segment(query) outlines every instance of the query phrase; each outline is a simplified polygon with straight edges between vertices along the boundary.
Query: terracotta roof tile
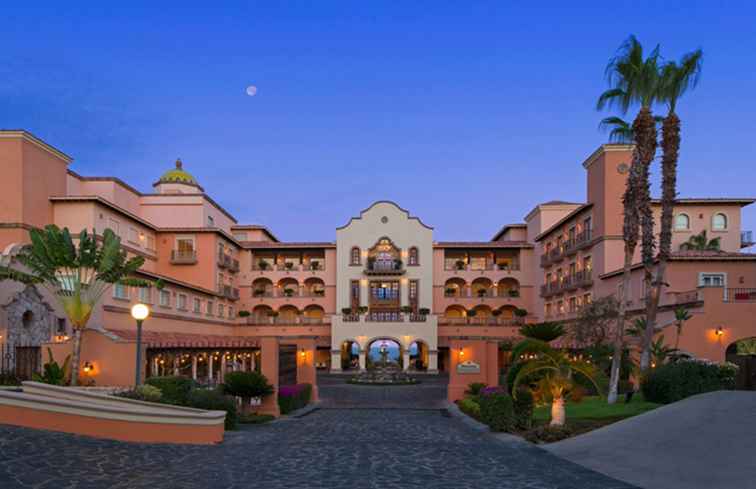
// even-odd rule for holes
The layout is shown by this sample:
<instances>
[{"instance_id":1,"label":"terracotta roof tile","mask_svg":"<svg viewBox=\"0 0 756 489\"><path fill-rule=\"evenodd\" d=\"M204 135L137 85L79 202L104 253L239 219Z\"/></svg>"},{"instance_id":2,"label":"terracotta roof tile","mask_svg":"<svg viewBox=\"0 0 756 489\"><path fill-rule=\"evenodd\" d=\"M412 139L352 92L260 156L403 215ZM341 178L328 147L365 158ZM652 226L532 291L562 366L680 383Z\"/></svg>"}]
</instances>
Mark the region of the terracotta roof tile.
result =
<instances>
[{"instance_id":1,"label":"terracotta roof tile","mask_svg":"<svg viewBox=\"0 0 756 489\"><path fill-rule=\"evenodd\" d=\"M249 337L218 335L207 334L209 335L168 332L160 332L145 330L142 337L143 342L149 347L154 348L184 347L191 348L223 348L246 347L255 347L259 346L258 338ZM136 331L132 330L108 329L107 331L114 334L124 340L136 340Z\"/></svg>"}]
</instances>

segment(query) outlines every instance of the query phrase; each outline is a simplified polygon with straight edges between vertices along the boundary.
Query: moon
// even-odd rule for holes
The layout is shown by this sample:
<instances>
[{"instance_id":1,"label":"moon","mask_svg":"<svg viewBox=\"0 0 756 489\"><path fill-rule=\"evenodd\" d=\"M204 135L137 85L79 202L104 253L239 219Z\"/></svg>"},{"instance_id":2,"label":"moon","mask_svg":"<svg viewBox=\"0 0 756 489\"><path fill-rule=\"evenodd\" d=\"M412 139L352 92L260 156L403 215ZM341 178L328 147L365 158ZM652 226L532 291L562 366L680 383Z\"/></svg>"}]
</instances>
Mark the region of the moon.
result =
<instances>
[{"instance_id":1,"label":"moon","mask_svg":"<svg viewBox=\"0 0 756 489\"><path fill-rule=\"evenodd\" d=\"M246 94L250 96L255 96L257 92L257 87L253 85L251 85L246 88Z\"/></svg>"}]
</instances>

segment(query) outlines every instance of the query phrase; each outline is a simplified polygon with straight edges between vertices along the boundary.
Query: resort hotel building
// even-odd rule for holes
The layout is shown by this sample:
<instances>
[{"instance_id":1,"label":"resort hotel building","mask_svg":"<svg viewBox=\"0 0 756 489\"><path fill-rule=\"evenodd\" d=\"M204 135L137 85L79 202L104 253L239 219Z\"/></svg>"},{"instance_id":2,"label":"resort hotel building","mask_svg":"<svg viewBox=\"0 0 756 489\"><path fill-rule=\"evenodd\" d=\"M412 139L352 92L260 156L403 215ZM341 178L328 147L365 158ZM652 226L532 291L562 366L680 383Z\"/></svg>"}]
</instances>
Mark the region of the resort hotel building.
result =
<instances>
[{"instance_id":1,"label":"resort hotel building","mask_svg":"<svg viewBox=\"0 0 756 489\"><path fill-rule=\"evenodd\" d=\"M459 398L467 384L477 380L495 385L509 353L502 346L516 340L522 323L573 320L583 306L598 298L617 293L623 261L622 199L632 148L626 145L602 145L575 167L575 178L587 178L586 194L583 202L523 203L524 221L506 224L492 222L490 241L437 242L433 228L453 223L427 223L397 202L370 202L345 223L332 223L335 238L328 242L285 242L266 226L240 223L191 176L191 161L169 163L150 189L137 189L116 177L80 175L71 164L72 158L25 131L0 131L0 161L5 175L0 181L0 247L2 264L20 267L14 257L29 240L28 230L54 224L75 234L86 228L100 235L108 228L120 236L123 249L146 260L137 277L164 283L163 288L114 286L93 315L84 337L81 362L87 366L85 373L98 385L127 385L133 382L136 325L129 308L140 301L152 310L144 325L144 372L147 376L177 373L216 383L230 370L261 368L276 385L316 381L315 370L335 372L368 368L376 347L392 346L403 369L449 376L449 399ZM678 199L674 211L673 253L667 272L658 325L667 342L675 341L674 309L685 305L692 313L678 346L696 357L725 361L736 340L756 336L756 255L741 251L754 243L751 234L741 229L741 212L754 198L710 197ZM55 302L40 289L8 281L0 283L0 332L7 359L23 374L22 358L43 362L48 345L56 352L70 351L71 326ZM633 270L631 314L643 314L644 282L639 264ZM719 250L692 250L682 245L703 231L720 242ZM657 224L661 206L654 202Z\"/></svg>"}]
</instances>

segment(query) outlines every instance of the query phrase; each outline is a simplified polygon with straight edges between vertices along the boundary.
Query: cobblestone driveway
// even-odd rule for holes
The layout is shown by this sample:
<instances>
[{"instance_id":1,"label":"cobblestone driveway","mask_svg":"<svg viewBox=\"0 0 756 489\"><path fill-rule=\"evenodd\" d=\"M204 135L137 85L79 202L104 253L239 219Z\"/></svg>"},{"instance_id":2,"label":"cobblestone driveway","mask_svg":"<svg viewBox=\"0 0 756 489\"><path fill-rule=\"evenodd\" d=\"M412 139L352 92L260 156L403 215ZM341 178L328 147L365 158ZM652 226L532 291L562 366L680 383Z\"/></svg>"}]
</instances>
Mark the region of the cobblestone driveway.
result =
<instances>
[{"instance_id":1,"label":"cobblestone driveway","mask_svg":"<svg viewBox=\"0 0 756 489\"><path fill-rule=\"evenodd\" d=\"M300 418L259 426L252 426L227 434L225 442L218 446L166 446L122 443L0 425L0 489L31 488L248 488L455 488L548 488L615 489L631 487L555 457L523 442L503 443L486 434L475 432L455 418L444 417L439 410L417 410L323 409Z\"/></svg>"}]
</instances>

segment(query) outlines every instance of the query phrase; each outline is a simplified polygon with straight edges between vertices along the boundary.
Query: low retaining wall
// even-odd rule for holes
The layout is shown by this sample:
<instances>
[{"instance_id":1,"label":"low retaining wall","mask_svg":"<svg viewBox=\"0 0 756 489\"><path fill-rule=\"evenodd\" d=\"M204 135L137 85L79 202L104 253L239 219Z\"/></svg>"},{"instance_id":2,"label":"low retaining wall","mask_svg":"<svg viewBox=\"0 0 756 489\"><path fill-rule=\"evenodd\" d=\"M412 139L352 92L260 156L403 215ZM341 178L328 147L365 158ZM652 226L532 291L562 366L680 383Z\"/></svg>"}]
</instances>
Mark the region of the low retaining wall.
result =
<instances>
[{"instance_id":1,"label":"low retaining wall","mask_svg":"<svg viewBox=\"0 0 756 489\"><path fill-rule=\"evenodd\" d=\"M22 386L22 392L0 391L0 423L131 442L194 444L220 443L223 439L225 411L210 411L138 401L70 388L25 381Z\"/></svg>"}]
</instances>

